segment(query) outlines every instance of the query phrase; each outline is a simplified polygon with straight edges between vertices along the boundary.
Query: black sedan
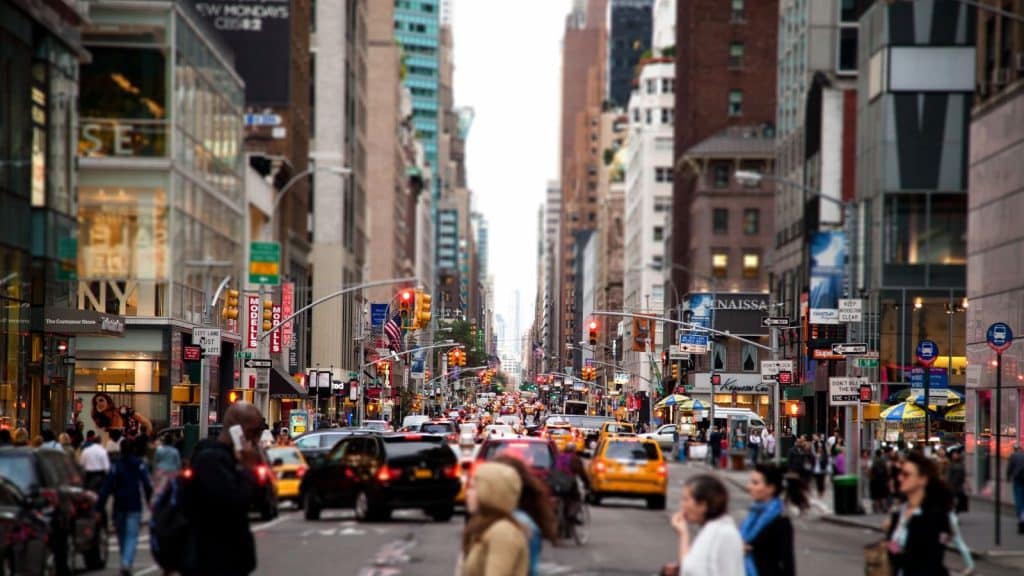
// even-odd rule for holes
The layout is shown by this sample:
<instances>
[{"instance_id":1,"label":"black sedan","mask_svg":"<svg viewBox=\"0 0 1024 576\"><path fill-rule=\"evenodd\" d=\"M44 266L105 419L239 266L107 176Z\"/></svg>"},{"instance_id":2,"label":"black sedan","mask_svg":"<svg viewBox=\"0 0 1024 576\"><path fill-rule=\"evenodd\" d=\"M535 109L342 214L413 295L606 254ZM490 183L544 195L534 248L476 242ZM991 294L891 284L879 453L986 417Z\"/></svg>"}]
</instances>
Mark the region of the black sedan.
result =
<instances>
[{"instance_id":1,"label":"black sedan","mask_svg":"<svg viewBox=\"0 0 1024 576\"><path fill-rule=\"evenodd\" d=\"M387 520L394 509L420 509L437 521L446 522L454 515L454 501L460 489L460 472L455 454L448 445L443 435L399 434L359 434L342 439L319 464L311 468L304 477L300 489L306 520L318 520L322 510L330 508L353 508L358 520Z\"/></svg>"},{"instance_id":2,"label":"black sedan","mask_svg":"<svg viewBox=\"0 0 1024 576\"><path fill-rule=\"evenodd\" d=\"M357 433L364 433L370 431L354 428L332 428L308 432L295 438L294 443L310 466L316 465L342 439Z\"/></svg>"},{"instance_id":3,"label":"black sedan","mask_svg":"<svg viewBox=\"0 0 1024 576\"><path fill-rule=\"evenodd\" d=\"M53 550L48 545L50 522L43 511L50 505L44 498L30 499L12 481L0 476L0 574L25 575L48 575L56 572L56 562Z\"/></svg>"}]
</instances>

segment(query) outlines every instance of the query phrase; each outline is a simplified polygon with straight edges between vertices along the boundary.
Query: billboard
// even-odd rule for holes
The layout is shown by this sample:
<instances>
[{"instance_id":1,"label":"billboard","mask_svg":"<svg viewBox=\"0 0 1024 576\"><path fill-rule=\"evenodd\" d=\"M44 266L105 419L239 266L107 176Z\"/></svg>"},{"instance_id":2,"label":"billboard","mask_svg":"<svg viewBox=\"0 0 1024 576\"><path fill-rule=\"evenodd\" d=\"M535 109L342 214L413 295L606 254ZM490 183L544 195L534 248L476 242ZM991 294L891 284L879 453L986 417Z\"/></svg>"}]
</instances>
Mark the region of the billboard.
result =
<instances>
[{"instance_id":1,"label":"billboard","mask_svg":"<svg viewBox=\"0 0 1024 576\"><path fill-rule=\"evenodd\" d=\"M769 310L769 295L764 293L738 293L724 292L719 294L703 293L689 293L683 299L684 320L705 328L711 327L712 311L714 315L714 329L727 330L743 335L763 335L769 332L761 326L761 319Z\"/></svg>"},{"instance_id":2,"label":"billboard","mask_svg":"<svg viewBox=\"0 0 1024 576\"><path fill-rule=\"evenodd\" d=\"M821 231L812 233L810 244L810 293L809 298L810 324L839 324L838 302L845 292L845 276L848 253L848 247L845 231Z\"/></svg>"},{"instance_id":3,"label":"billboard","mask_svg":"<svg viewBox=\"0 0 1024 576\"><path fill-rule=\"evenodd\" d=\"M234 53L235 69L245 82L246 105L287 106L290 102L290 54L291 0L193 0L193 6L200 17L207 22Z\"/></svg>"}]
</instances>

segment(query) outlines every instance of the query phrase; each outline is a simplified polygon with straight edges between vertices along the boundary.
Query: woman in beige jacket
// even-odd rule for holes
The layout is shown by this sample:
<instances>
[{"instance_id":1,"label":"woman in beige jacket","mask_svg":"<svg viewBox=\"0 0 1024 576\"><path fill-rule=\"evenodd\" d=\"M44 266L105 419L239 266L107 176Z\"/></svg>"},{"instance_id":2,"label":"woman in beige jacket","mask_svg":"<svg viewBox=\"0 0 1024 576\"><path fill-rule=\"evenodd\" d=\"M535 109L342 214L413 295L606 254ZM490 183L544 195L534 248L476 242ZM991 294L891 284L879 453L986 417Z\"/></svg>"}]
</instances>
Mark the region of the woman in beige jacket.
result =
<instances>
[{"instance_id":1,"label":"woman in beige jacket","mask_svg":"<svg viewBox=\"0 0 1024 576\"><path fill-rule=\"evenodd\" d=\"M527 576L529 556L526 536L523 529L513 518L512 514L517 506L521 490L521 481L516 471L505 464L488 462L480 465L475 469L466 494L466 502L470 515L463 536L460 576Z\"/></svg>"}]
</instances>

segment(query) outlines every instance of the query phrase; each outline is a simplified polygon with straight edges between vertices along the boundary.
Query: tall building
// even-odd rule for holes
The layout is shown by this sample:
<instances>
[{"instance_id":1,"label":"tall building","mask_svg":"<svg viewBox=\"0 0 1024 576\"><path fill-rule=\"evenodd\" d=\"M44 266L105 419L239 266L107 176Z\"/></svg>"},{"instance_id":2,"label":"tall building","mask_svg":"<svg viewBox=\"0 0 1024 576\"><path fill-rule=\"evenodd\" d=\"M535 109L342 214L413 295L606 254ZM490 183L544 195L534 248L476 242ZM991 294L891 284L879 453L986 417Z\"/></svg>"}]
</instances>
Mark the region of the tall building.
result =
<instances>
[{"instance_id":1,"label":"tall building","mask_svg":"<svg viewBox=\"0 0 1024 576\"><path fill-rule=\"evenodd\" d=\"M579 310L575 299L579 291L577 272L578 266L574 255L582 251L582 247L576 244L581 232L595 228L598 209L597 196L597 183L600 154L597 147L601 106L605 91L605 21L607 0L577 0L566 19L562 51L561 168L561 198L560 239L555 253L560 260L558 267L558 323L554 331L553 362L564 357L566 344L571 344L578 329Z\"/></svg>"},{"instance_id":2,"label":"tall building","mask_svg":"<svg viewBox=\"0 0 1024 576\"><path fill-rule=\"evenodd\" d=\"M157 428L198 422L200 403L209 402L211 417L224 412L229 390L237 385L235 353L249 344L240 340L240 320L221 315L222 298L214 310L206 309L221 278L230 277L231 288L242 289L247 201L244 184L243 126L244 82L234 69L231 52L186 1L159 3L90 3L90 23L83 32L83 43L91 58L80 71L77 275L77 308L127 317L124 340L97 335L76 339L75 396L84 407L77 416L87 429L102 429L92 418L92 408L103 400L146 417ZM193 331L204 325L222 329L221 354L208 358L210 398L199 398L200 363L184 360L183 347L200 344Z\"/></svg>"},{"instance_id":3,"label":"tall building","mask_svg":"<svg viewBox=\"0 0 1024 576\"><path fill-rule=\"evenodd\" d=\"M849 326L863 334L870 350L878 350L879 362L877 381L881 382L880 399L889 404L902 389L923 387L925 377L936 387L962 388L965 384L966 360L966 291L969 131L975 81L975 10L963 3L923 0L913 3L874 3L860 19L857 98L857 162L855 207L843 229L817 233L849 238L848 285L854 296L865 298L865 317L870 323ZM915 351L920 340L934 340L940 354L930 370L918 369ZM985 279L986 287L998 285L998 275ZM977 407L987 411L989 404L980 401ZM980 313L991 314L991 308L984 306ZM984 335L984 326L973 332ZM990 422L980 417L973 423ZM810 303L812 317L816 301Z\"/></svg>"},{"instance_id":4,"label":"tall building","mask_svg":"<svg viewBox=\"0 0 1024 576\"><path fill-rule=\"evenodd\" d=\"M607 39L606 58L607 82L605 99L611 107L625 107L629 100L635 67L651 47L652 35L652 7L655 0L608 0L606 21Z\"/></svg>"},{"instance_id":5,"label":"tall building","mask_svg":"<svg viewBox=\"0 0 1024 576\"><path fill-rule=\"evenodd\" d=\"M440 38L441 24L439 19L441 8L440 0L396 1L394 12L394 36L401 47L405 61L405 84L413 94L413 123L417 136L423 143L427 161L432 167L437 168L440 63Z\"/></svg>"},{"instance_id":6,"label":"tall building","mask_svg":"<svg viewBox=\"0 0 1024 576\"><path fill-rule=\"evenodd\" d=\"M624 242L625 234L624 209L626 156L627 152L626 141L630 118L622 109L614 108L603 113L601 117L600 143L603 159L600 169L598 193L600 209L598 216L597 281L595 308L602 310L623 310ZM621 358L622 342L617 340L617 322L612 318L598 318L598 336L599 360L606 362Z\"/></svg>"},{"instance_id":7,"label":"tall building","mask_svg":"<svg viewBox=\"0 0 1024 576\"><path fill-rule=\"evenodd\" d=\"M562 257L560 251L561 239L562 195L559 181L548 181L545 202L542 207L543 215L543 223L540 235L543 253L541 263L543 283L538 294L538 304L541 318L538 343L541 347L544 361L544 371L555 369L559 352L559 333L558 328L561 318Z\"/></svg>"},{"instance_id":8,"label":"tall building","mask_svg":"<svg viewBox=\"0 0 1024 576\"><path fill-rule=\"evenodd\" d=\"M1003 403L1017 418L1005 418L999 428L994 425L995 369L991 364L993 353L984 343L988 327L996 322L1007 322L1016 335L1024 331L1024 241L1014 220L1024 199L1024 167L1018 159L1024 157L1024 46L1024 23L979 9L977 13L977 32L975 74L976 91L970 129L967 258L967 293L969 300L966 325L967 359L967 393L968 413L974 415L966 423L968 437L978 438L978 455L968 463L975 485L984 485L988 474L1005 474L988 464L980 439L987 428L1002 434L1002 445L1021 445L1024 422L1024 390L1012 367L1024 365L1024 346L1019 342L1003 353ZM988 0L987 5L1013 10L1013 6ZM1017 1L1014 14L1024 15L1024 4ZM1002 501L1011 499L1008 489Z\"/></svg>"},{"instance_id":9,"label":"tall building","mask_svg":"<svg viewBox=\"0 0 1024 576\"><path fill-rule=\"evenodd\" d=\"M675 69L669 58L654 58L642 62L627 111L629 125L625 155L623 278L623 310L660 316L665 306L663 275L659 268L664 264L665 240L665 216L671 207L673 171L673 151L672 146L674 113ZM664 345L658 336L663 326L659 323L655 333L644 336L633 334L636 324L627 320L627 341L639 344L629 346L625 359L627 365L635 366L630 389L649 395L654 391L655 375L652 370L651 357L659 358ZM641 411L640 419L646 422L650 411Z\"/></svg>"},{"instance_id":10,"label":"tall building","mask_svg":"<svg viewBox=\"0 0 1024 576\"><path fill-rule=\"evenodd\" d=\"M82 4L69 1L33 2L26 0L5 0L0 3L0 69L4 70L0 100L0 237L0 428L25 427L33 437L44 428L61 431L79 416L71 409L75 392L74 375L65 360L74 356L79 342L89 336L122 336L125 324L117 309L111 314L81 311L75 297L77 235L75 158L77 137L72 131L79 126L79 60L86 56L80 35L87 16ZM108 153L113 151L113 126L90 127L94 140L105 135ZM130 256L129 242L118 242ZM108 342L122 343L124 339L108 337Z\"/></svg>"},{"instance_id":11,"label":"tall building","mask_svg":"<svg viewBox=\"0 0 1024 576\"><path fill-rule=\"evenodd\" d=\"M315 6L316 29L311 42L314 53L314 113L315 136L311 144L311 157L319 167L342 167L351 169L351 175L341 176L327 172L319 172L314 176L313 241L311 256L313 271L313 299L318 299L363 281L367 235L366 216L367 44L367 2L363 0L346 0L346 2L317 2ZM349 372L358 370L358 345L355 337L363 317L363 299L358 293L349 293L312 309L312 343L311 364L323 370L333 367L336 378L347 377Z\"/></svg>"},{"instance_id":12,"label":"tall building","mask_svg":"<svg viewBox=\"0 0 1024 576\"><path fill-rule=\"evenodd\" d=\"M813 334L818 347L829 347L832 341L847 341L845 327L813 323L801 306L801 295L810 291L808 259L811 238L815 233L836 228L842 221L841 200L852 200L856 187L857 58L858 22L864 2L806 2L783 0L779 2L776 129L777 133L775 173L781 180L775 187L775 235L770 264L774 284L771 289L778 306L773 312L800 322L806 329L782 332L780 342L782 357L804 359L806 344ZM818 405L812 403L803 420L811 423L819 416ZM797 381L807 381L806 364L798 360ZM818 191L827 198L817 198L808 191Z\"/></svg>"}]
</instances>

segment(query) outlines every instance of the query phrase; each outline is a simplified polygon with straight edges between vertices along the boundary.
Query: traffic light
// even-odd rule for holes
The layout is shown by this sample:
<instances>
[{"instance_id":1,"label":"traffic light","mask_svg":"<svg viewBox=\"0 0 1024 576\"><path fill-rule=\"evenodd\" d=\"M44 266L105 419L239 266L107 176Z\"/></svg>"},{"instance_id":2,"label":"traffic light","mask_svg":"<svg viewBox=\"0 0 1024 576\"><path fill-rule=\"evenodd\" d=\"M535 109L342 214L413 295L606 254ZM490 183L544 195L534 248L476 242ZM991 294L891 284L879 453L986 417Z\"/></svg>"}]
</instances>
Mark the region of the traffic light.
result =
<instances>
[{"instance_id":1,"label":"traffic light","mask_svg":"<svg viewBox=\"0 0 1024 576\"><path fill-rule=\"evenodd\" d=\"M415 295L413 290L406 289L399 292L398 299L399 315L400 313L402 328L407 329L411 327L413 307L415 303Z\"/></svg>"},{"instance_id":2,"label":"traffic light","mask_svg":"<svg viewBox=\"0 0 1024 576\"><path fill-rule=\"evenodd\" d=\"M228 403L233 404L240 401L252 402L252 397L253 391L245 389L231 389L228 393Z\"/></svg>"},{"instance_id":3,"label":"traffic light","mask_svg":"<svg viewBox=\"0 0 1024 576\"><path fill-rule=\"evenodd\" d=\"M413 328L420 329L426 328L429 324L431 319L431 305L432 297L424 292L418 290L415 294L414 314L413 323Z\"/></svg>"},{"instance_id":4,"label":"traffic light","mask_svg":"<svg viewBox=\"0 0 1024 576\"><path fill-rule=\"evenodd\" d=\"M803 415L804 411L804 406L802 401L796 400L786 400L785 403L785 415L788 417L798 417Z\"/></svg>"},{"instance_id":5,"label":"traffic light","mask_svg":"<svg viewBox=\"0 0 1024 576\"><path fill-rule=\"evenodd\" d=\"M466 354L464 350L460 348L455 350L456 355L456 359L457 365L461 367L465 367L466 363Z\"/></svg>"},{"instance_id":6,"label":"traffic light","mask_svg":"<svg viewBox=\"0 0 1024 576\"><path fill-rule=\"evenodd\" d=\"M712 373L710 377L710 381L711 383L712 389L721 385L721 375L716 373Z\"/></svg>"},{"instance_id":7,"label":"traffic light","mask_svg":"<svg viewBox=\"0 0 1024 576\"><path fill-rule=\"evenodd\" d=\"M272 317L273 319L273 300L267 299L262 302L263 331L265 332L269 331L273 326Z\"/></svg>"},{"instance_id":8,"label":"traffic light","mask_svg":"<svg viewBox=\"0 0 1024 576\"><path fill-rule=\"evenodd\" d=\"M222 309L222 318L226 320L237 320L239 316L239 311L238 307L239 303L239 291L234 289L229 289L226 294L225 303Z\"/></svg>"},{"instance_id":9,"label":"traffic light","mask_svg":"<svg viewBox=\"0 0 1024 576\"><path fill-rule=\"evenodd\" d=\"M447 355L447 366L452 367L450 366L455 366L457 363L455 357L454 350L449 350L446 355Z\"/></svg>"},{"instance_id":10,"label":"traffic light","mask_svg":"<svg viewBox=\"0 0 1024 576\"><path fill-rule=\"evenodd\" d=\"M598 337L597 332L598 328L598 324L595 320L591 320L588 325L589 331L589 344L592 346L596 346L598 342Z\"/></svg>"},{"instance_id":11,"label":"traffic light","mask_svg":"<svg viewBox=\"0 0 1024 576\"><path fill-rule=\"evenodd\" d=\"M673 362L671 366L672 380L674 381L678 381L679 377L679 364L675 362Z\"/></svg>"}]
</instances>

